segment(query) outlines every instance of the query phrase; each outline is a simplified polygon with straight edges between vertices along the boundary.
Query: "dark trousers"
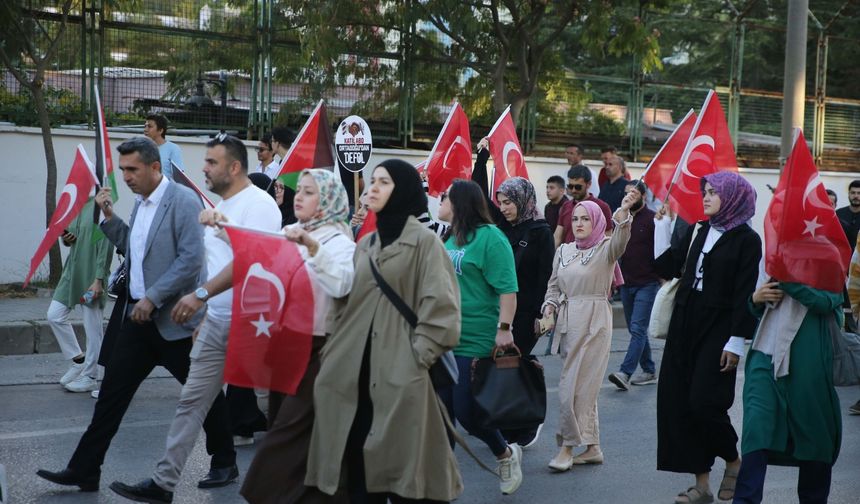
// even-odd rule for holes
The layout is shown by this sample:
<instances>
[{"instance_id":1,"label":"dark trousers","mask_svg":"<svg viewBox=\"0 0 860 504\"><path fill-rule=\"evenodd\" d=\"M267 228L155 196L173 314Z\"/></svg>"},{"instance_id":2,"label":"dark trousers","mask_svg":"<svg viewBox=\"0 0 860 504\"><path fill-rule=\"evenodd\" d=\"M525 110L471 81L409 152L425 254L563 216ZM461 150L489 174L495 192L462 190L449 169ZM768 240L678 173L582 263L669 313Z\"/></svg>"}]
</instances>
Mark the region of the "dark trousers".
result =
<instances>
[{"instance_id":1,"label":"dark trousers","mask_svg":"<svg viewBox=\"0 0 860 504\"><path fill-rule=\"evenodd\" d=\"M190 365L189 353L192 346L191 337L175 341L167 341L162 338L153 322L138 324L126 319L117 335L117 340L107 367L91 421L67 466L81 476L98 475L111 442L132 399L140 385L156 366L163 366L183 385L186 380ZM219 392L204 422L207 452L212 455L211 468L231 467L235 462L235 451L233 447L229 418L223 393Z\"/></svg>"},{"instance_id":2,"label":"dark trousers","mask_svg":"<svg viewBox=\"0 0 860 504\"><path fill-rule=\"evenodd\" d=\"M733 504L757 504L762 502L764 483L766 474L768 457L765 450L757 450L744 455L737 481ZM800 504L826 504L830 491L832 466L823 462L804 461L799 464L798 495Z\"/></svg>"},{"instance_id":3,"label":"dark trousers","mask_svg":"<svg viewBox=\"0 0 860 504\"><path fill-rule=\"evenodd\" d=\"M258 407L256 393L253 388L240 387L232 385L227 385L226 399L230 415L232 434L245 437L253 437L255 432L267 430L267 421L266 417Z\"/></svg>"},{"instance_id":4,"label":"dark trousers","mask_svg":"<svg viewBox=\"0 0 860 504\"><path fill-rule=\"evenodd\" d=\"M470 435L477 437L483 441L497 457L505 453L508 447L507 442L499 430L492 430L481 427L474 418L475 401L471 389L470 381L472 357L455 356L458 367L459 375L458 383L452 386L441 388L437 392L445 405L451 418L456 420Z\"/></svg>"},{"instance_id":5,"label":"dark trousers","mask_svg":"<svg viewBox=\"0 0 860 504\"><path fill-rule=\"evenodd\" d=\"M515 343L520 350L523 356L530 355L537 342L538 338L535 333L535 317L527 313L521 312L517 312L512 322L511 328Z\"/></svg>"}]
</instances>

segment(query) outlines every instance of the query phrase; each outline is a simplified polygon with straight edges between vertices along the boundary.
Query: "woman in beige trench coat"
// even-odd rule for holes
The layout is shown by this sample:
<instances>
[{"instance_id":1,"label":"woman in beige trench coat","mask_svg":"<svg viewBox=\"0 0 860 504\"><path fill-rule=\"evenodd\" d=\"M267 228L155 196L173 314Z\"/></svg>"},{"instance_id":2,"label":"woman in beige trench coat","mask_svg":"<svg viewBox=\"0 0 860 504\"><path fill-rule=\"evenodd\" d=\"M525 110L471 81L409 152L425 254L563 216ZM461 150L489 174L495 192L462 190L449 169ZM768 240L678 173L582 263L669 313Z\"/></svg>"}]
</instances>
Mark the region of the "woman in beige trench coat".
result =
<instances>
[{"instance_id":1,"label":"woman in beige trench coat","mask_svg":"<svg viewBox=\"0 0 860 504\"><path fill-rule=\"evenodd\" d=\"M368 207L377 213L378 231L366 237L356 246L353 291L334 309L334 331L321 353L321 367L314 389L315 419L308 460L306 484L331 495L344 486L352 502L452 501L461 493L463 486L428 370L440 355L458 344L460 322L459 293L452 265L440 241L414 217L426 211L426 196L416 169L404 161L388 160L374 170L367 196ZM417 315L418 323L414 331L377 286L368 261L373 261L382 277Z\"/></svg>"}]
</instances>

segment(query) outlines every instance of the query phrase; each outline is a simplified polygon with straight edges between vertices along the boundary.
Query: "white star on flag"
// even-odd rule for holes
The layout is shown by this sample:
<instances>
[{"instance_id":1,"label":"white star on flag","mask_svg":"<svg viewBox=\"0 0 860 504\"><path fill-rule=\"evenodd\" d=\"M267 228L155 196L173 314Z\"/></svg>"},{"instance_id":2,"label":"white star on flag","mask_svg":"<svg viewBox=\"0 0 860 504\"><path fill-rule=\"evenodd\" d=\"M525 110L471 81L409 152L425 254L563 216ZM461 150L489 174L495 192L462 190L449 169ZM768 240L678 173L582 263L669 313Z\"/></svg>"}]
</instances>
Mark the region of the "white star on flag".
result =
<instances>
[{"instance_id":1,"label":"white star on flag","mask_svg":"<svg viewBox=\"0 0 860 504\"><path fill-rule=\"evenodd\" d=\"M819 228L824 226L818 223L818 217L816 216L811 220L805 220L804 218L804 223L806 227L802 234L809 233L814 239L815 235L815 231Z\"/></svg>"},{"instance_id":2,"label":"white star on flag","mask_svg":"<svg viewBox=\"0 0 860 504\"><path fill-rule=\"evenodd\" d=\"M251 324L255 326L256 330L255 337L259 337L262 333L263 334L271 339L271 335L269 329L274 323L267 320L263 317L261 312L257 321L252 321Z\"/></svg>"}]
</instances>

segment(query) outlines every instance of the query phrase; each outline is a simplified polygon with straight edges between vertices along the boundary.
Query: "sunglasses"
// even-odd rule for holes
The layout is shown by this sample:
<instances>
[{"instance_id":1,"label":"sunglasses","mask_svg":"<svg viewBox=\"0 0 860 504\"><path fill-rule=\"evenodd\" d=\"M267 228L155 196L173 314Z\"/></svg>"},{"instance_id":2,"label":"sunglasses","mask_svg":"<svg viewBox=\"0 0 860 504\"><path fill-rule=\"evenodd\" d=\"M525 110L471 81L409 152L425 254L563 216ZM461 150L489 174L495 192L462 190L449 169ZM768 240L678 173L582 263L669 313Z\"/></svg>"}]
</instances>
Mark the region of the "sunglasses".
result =
<instances>
[{"instance_id":1,"label":"sunglasses","mask_svg":"<svg viewBox=\"0 0 860 504\"><path fill-rule=\"evenodd\" d=\"M580 184L567 184L567 189L572 190L580 191L581 190L584 188L584 185Z\"/></svg>"}]
</instances>

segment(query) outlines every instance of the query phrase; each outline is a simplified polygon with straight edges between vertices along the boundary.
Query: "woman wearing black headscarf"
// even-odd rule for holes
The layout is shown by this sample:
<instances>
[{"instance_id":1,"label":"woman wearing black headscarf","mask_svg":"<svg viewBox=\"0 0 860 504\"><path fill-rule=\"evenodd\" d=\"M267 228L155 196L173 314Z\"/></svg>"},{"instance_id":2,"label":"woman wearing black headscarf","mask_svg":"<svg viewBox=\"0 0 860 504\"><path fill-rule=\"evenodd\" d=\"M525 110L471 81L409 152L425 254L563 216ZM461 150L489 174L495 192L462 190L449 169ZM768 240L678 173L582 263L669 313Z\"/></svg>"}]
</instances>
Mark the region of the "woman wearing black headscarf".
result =
<instances>
[{"instance_id":1,"label":"woman wearing black headscarf","mask_svg":"<svg viewBox=\"0 0 860 504\"><path fill-rule=\"evenodd\" d=\"M360 240L355 255L355 279L352 292L335 306L332 335L322 351L321 368L314 389L315 419L307 467L306 484L333 496L343 480L351 502L451 501L461 493L463 486L428 370L441 354L458 344L460 319L459 293L452 264L440 240L415 218L426 211L427 201L416 168L400 160L387 160L375 168L367 195L367 206L377 214L377 231ZM379 288L371 264L389 286L418 317L414 329Z\"/></svg>"}]
</instances>

